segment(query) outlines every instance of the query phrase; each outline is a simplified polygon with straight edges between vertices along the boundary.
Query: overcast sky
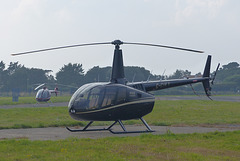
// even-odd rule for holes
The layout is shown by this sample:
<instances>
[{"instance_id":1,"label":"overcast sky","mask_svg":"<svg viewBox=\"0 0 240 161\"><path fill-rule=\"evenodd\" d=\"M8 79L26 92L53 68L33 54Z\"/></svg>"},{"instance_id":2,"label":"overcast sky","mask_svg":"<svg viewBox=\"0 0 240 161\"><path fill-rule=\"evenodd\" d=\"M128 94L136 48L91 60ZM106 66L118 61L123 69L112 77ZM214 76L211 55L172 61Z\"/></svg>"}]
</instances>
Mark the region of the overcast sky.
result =
<instances>
[{"instance_id":1,"label":"overcast sky","mask_svg":"<svg viewBox=\"0 0 240 161\"><path fill-rule=\"evenodd\" d=\"M53 47L95 42L108 42L117 39L128 42L134 42L151 43L203 50L205 54L197 54L189 52L154 47L123 45L122 47L125 66L139 66L144 67L149 70L154 74L162 74L165 69L167 75L171 74L177 69L190 70L193 74L203 71L207 55L212 55L212 67L211 71L214 71L219 61L222 66L232 61L240 63L240 0L7 0L0 0L0 48L1 60L8 64L16 61L30 68L40 68L53 70L55 74L64 64L73 63L82 63L85 71L87 71L94 66L98 66L103 67L112 65L112 61L114 46L110 45L81 47L69 49L58 50L14 57L9 54L14 53Z\"/></svg>"}]
</instances>

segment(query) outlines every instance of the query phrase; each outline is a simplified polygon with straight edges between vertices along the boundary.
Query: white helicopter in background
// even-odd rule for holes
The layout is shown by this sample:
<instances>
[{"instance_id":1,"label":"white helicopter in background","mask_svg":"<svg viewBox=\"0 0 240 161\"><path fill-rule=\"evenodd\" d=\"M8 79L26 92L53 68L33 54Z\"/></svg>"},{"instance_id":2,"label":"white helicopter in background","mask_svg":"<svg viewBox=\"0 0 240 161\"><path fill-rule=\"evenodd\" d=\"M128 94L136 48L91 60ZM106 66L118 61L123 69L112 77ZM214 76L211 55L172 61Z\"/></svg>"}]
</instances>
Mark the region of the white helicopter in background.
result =
<instances>
[{"instance_id":1,"label":"white helicopter in background","mask_svg":"<svg viewBox=\"0 0 240 161\"><path fill-rule=\"evenodd\" d=\"M34 89L34 90L38 90L35 98L37 100L35 101L42 102L48 102L51 98L51 94L54 93L55 93L55 96L57 96L59 92L58 89L57 84L54 90L50 90L47 88L45 83L44 83L42 84L41 84ZM42 89L39 89L40 88Z\"/></svg>"}]
</instances>

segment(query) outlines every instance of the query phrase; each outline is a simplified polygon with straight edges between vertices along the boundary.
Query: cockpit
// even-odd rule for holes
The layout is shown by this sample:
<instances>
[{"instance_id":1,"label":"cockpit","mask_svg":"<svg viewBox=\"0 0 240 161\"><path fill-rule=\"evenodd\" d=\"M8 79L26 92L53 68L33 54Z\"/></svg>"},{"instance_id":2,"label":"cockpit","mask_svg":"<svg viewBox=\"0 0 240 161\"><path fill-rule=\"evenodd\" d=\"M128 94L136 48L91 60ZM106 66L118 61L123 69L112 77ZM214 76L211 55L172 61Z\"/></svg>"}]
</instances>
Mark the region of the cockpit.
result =
<instances>
[{"instance_id":1,"label":"cockpit","mask_svg":"<svg viewBox=\"0 0 240 161\"><path fill-rule=\"evenodd\" d=\"M36 95L36 100L41 101L48 101L50 99L51 95L52 94L48 91L50 90L45 89L42 89L38 90L38 91Z\"/></svg>"},{"instance_id":2,"label":"cockpit","mask_svg":"<svg viewBox=\"0 0 240 161\"><path fill-rule=\"evenodd\" d=\"M98 109L105 108L110 106L117 105L145 98L153 97L153 96L149 94L144 92L130 87L125 85L120 84L102 83L89 83L91 84L86 84L81 87L75 92L70 101L68 107L69 107L69 111L74 112L81 112Z\"/></svg>"}]
</instances>

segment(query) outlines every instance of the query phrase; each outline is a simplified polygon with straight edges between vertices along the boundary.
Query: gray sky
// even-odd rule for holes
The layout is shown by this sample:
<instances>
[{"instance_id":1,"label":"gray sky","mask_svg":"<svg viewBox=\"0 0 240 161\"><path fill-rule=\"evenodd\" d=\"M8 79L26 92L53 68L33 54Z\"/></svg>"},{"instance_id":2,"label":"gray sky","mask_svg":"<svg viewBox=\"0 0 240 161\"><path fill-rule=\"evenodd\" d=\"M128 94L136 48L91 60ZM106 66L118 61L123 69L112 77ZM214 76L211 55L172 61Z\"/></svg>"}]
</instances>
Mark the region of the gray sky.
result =
<instances>
[{"instance_id":1,"label":"gray sky","mask_svg":"<svg viewBox=\"0 0 240 161\"><path fill-rule=\"evenodd\" d=\"M219 61L223 65L234 61L240 63L239 59L240 41L240 0L7 0L0 0L0 37L1 49L0 47L1 58L7 65L11 62L17 61L27 67L50 69L56 72L65 64L72 63L82 63L85 71L95 66L103 67L112 65L112 61L114 46L110 45L81 47L76 48L52 51L15 57L10 56L11 53L61 46L95 42L108 42L117 39L128 42L135 42L152 43L196 49L205 51L204 55L194 53L154 47L122 45L125 66L142 66L149 70L154 74L162 74L165 68L167 75L171 74L177 69L188 69L194 74L198 72L203 72L204 65L208 54L212 55L212 71L214 71Z\"/></svg>"}]
</instances>

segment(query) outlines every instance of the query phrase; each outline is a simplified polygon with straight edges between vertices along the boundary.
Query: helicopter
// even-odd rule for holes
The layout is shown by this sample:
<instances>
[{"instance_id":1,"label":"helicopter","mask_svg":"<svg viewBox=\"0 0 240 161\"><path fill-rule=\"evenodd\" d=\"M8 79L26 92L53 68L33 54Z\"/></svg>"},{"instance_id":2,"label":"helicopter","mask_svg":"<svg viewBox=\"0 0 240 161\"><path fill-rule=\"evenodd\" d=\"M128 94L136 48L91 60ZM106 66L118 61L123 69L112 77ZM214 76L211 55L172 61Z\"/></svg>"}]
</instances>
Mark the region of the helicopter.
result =
<instances>
[{"instance_id":1,"label":"helicopter","mask_svg":"<svg viewBox=\"0 0 240 161\"><path fill-rule=\"evenodd\" d=\"M35 91L38 90L36 94L35 98L37 102L48 102L51 98L52 94L55 93L55 96L58 96L59 90L58 86L61 86L73 89L77 89L77 87L69 85L59 84L55 84L55 86L54 90L50 90L46 87L46 83L42 83L44 84L41 84L34 89Z\"/></svg>"},{"instance_id":2,"label":"helicopter","mask_svg":"<svg viewBox=\"0 0 240 161\"><path fill-rule=\"evenodd\" d=\"M45 83L44 83L42 84L41 84L34 89L35 91L38 90L36 94L36 97L35 98L37 102L48 102L50 100L51 96L52 92L53 94L54 92L56 97L58 94L58 87L56 86L54 90L50 90L47 88ZM39 89L40 88L42 89Z\"/></svg>"},{"instance_id":3,"label":"helicopter","mask_svg":"<svg viewBox=\"0 0 240 161\"><path fill-rule=\"evenodd\" d=\"M148 92L170 88L189 84L202 83L206 94L210 99L211 93L210 80L212 84L219 66L219 64L213 78L210 78L211 55L208 55L203 74L203 76L194 78L166 80L134 82L128 82L125 77L124 70L122 49L119 47L124 44L135 45L140 45L158 47L167 48L186 51L200 53L205 53L202 51L163 45L140 43L124 42L120 40L115 40L111 42L94 43L65 46L44 49L25 52L12 54L14 56L59 49L83 46L98 45L111 44L115 46L113 60L111 78L109 82L101 82L89 83L82 86L72 95L68 105L68 110L69 114L73 119L81 121L90 121L83 129L74 129L67 127L65 128L71 132L101 131L106 130L114 134L139 133L154 132L142 117L152 112L155 101L154 95ZM133 119L140 119L145 126L147 130L132 131L128 131L122 121ZM98 129L89 129L89 126L95 121L114 121L111 125L106 128ZM113 126L118 123L120 125L123 131L116 131L112 130Z\"/></svg>"}]
</instances>

